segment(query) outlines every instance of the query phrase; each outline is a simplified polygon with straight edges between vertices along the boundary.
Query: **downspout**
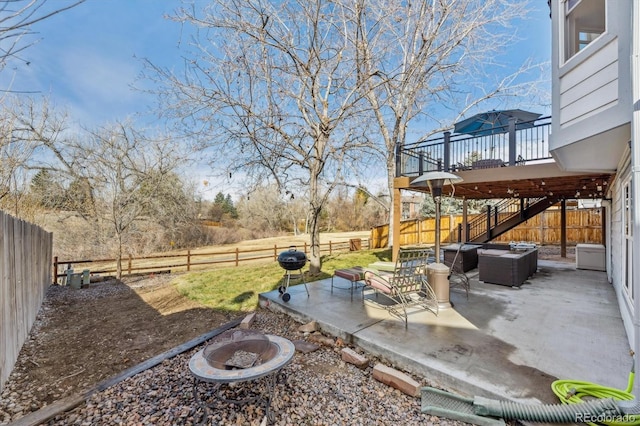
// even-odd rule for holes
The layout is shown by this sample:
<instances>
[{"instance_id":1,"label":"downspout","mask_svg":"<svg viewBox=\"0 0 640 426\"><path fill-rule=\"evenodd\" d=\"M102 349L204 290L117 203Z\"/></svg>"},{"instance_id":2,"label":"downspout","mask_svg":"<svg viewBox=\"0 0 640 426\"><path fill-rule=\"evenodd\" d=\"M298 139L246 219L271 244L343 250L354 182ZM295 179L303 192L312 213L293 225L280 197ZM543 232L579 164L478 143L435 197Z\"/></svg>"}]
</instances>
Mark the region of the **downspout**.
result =
<instances>
[{"instance_id":1,"label":"downspout","mask_svg":"<svg viewBox=\"0 0 640 426\"><path fill-rule=\"evenodd\" d=\"M631 52L632 50L630 76L632 88L632 111L631 126L632 171L633 219L633 258L632 285L634 297L634 349L636 354L640 353L640 216L640 100L640 1L631 1L632 11L632 27ZM640 395L640 384L636 381L634 388L634 395Z\"/></svg>"}]
</instances>

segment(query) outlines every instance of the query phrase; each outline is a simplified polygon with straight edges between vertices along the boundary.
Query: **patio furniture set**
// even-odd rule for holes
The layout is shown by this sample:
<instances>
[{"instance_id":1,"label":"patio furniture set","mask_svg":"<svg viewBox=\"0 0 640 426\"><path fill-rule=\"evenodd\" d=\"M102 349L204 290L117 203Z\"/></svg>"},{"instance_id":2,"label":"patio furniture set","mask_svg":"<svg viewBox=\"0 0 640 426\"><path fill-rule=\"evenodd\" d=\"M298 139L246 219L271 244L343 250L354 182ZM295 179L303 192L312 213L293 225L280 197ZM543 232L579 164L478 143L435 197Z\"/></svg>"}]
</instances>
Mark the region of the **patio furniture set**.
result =
<instances>
[{"instance_id":1,"label":"patio furniture set","mask_svg":"<svg viewBox=\"0 0 640 426\"><path fill-rule=\"evenodd\" d=\"M376 262L365 268L360 266L336 270L331 281L331 293L336 288L349 289L352 301L354 290L361 288L363 300L376 303L388 310L390 314L404 320L406 327L408 309L419 306L438 315L438 300L428 280L428 264L433 262L433 252L429 249L400 249L397 262ZM454 244L443 247L444 264L449 267L449 288L462 288L468 297L469 283L467 272L477 268L479 281L518 288L537 271L537 249L535 244L519 243L503 244L487 243L482 245L470 244ZM349 282L349 287L342 287L336 283L336 277ZM378 303L377 299L379 294L383 295L388 303ZM365 296L366 291L374 292L375 298Z\"/></svg>"},{"instance_id":2,"label":"patio furniture set","mask_svg":"<svg viewBox=\"0 0 640 426\"><path fill-rule=\"evenodd\" d=\"M521 243L502 244L498 243L486 243L481 245L467 244L462 245L456 244L444 247L445 264L452 265L453 270L465 272L478 268L478 280L488 283L516 287L520 286L537 271L537 249L535 244ZM457 259L453 255L459 252Z\"/></svg>"},{"instance_id":3,"label":"patio furniture set","mask_svg":"<svg viewBox=\"0 0 640 426\"><path fill-rule=\"evenodd\" d=\"M438 311L438 304L436 296L427 279L427 265L432 256L432 250L424 248L400 249L397 262L376 262L367 268L359 267L339 269L334 272L331 283L331 293L336 288L349 289L352 301L354 289L361 288L363 300L376 304L385 308L390 314L403 320L407 326L407 319L408 309L415 307L426 309L437 315ZM335 276L350 282L349 287L341 287L335 283ZM364 292L370 289L376 298L367 297ZM378 301L378 294L384 295L384 301Z\"/></svg>"}]
</instances>

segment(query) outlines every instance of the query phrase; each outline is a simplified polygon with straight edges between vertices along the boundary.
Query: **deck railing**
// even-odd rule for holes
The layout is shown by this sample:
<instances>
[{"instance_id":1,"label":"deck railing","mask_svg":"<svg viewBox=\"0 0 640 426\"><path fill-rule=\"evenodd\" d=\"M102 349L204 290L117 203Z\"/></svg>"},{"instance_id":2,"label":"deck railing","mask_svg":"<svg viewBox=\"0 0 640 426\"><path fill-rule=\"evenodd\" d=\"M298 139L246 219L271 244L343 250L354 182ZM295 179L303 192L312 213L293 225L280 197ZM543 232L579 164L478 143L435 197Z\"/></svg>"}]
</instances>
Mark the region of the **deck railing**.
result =
<instances>
[{"instance_id":1,"label":"deck railing","mask_svg":"<svg viewBox=\"0 0 640 426\"><path fill-rule=\"evenodd\" d=\"M485 215L479 215L467 223L467 240L471 241L484 234L487 234L488 230L493 228L509 220L513 217L519 215L530 206L544 199L545 197L539 198L531 198L523 199L519 198L503 199L493 205L487 204Z\"/></svg>"},{"instance_id":2,"label":"deck railing","mask_svg":"<svg viewBox=\"0 0 640 426\"><path fill-rule=\"evenodd\" d=\"M548 142L551 128L551 117L543 117L534 121L517 123L512 119L508 125L493 127L493 134L478 134L486 131L473 134L452 134L446 131L441 137L433 138L398 147L396 154L396 176L416 176L429 171L451 171L490 167L523 165L529 162L551 159Z\"/></svg>"}]
</instances>

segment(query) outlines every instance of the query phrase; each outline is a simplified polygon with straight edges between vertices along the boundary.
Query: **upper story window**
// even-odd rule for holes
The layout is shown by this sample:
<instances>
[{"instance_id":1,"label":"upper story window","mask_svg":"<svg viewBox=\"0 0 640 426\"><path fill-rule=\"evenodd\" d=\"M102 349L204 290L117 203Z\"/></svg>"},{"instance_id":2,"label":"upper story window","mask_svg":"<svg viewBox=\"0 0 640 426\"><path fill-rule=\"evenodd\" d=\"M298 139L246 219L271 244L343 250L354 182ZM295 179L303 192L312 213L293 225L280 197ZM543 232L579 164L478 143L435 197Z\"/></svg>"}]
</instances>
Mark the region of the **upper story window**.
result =
<instances>
[{"instance_id":1,"label":"upper story window","mask_svg":"<svg viewBox=\"0 0 640 426\"><path fill-rule=\"evenodd\" d=\"M605 7L605 0L565 0L564 55L564 61L568 60L594 40L606 30Z\"/></svg>"}]
</instances>

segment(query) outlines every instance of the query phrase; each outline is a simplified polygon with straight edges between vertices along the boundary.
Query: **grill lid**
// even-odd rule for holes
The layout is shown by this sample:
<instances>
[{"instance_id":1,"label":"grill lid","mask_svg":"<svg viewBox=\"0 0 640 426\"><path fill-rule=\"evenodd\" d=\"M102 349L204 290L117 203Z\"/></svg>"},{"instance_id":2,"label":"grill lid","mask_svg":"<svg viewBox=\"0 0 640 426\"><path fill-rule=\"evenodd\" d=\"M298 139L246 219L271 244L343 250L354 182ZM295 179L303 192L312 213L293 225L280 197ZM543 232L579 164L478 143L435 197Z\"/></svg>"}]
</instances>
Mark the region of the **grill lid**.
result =
<instances>
[{"instance_id":1,"label":"grill lid","mask_svg":"<svg viewBox=\"0 0 640 426\"><path fill-rule=\"evenodd\" d=\"M289 250L280 253L277 259L281 267L288 270L297 270L302 268L306 264L307 258L306 254L304 252L296 250L295 246L291 246Z\"/></svg>"}]
</instances>

